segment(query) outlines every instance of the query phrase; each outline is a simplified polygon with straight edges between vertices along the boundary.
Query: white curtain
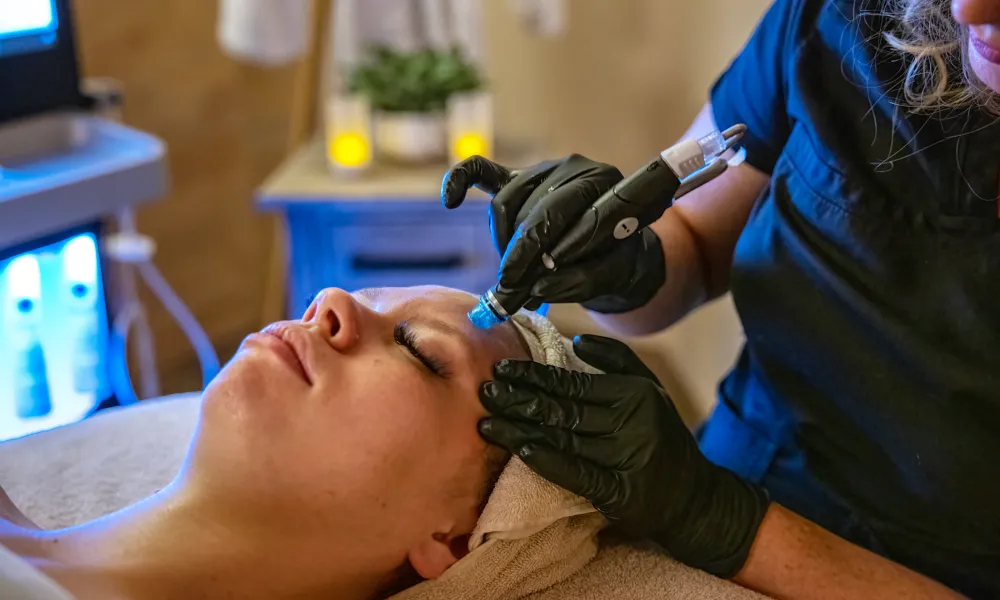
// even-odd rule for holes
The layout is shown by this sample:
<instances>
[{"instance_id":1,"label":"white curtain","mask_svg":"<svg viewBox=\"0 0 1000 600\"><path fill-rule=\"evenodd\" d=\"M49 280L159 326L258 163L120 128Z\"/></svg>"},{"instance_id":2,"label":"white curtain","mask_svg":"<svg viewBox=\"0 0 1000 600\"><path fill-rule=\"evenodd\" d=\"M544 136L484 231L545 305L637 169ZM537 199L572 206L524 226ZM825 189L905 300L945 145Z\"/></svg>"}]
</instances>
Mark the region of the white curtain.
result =
<instances>
[{"instance_id":1,"label":"white curtain","mask_svg":"<svg viewBox=\"0 0 1000 600\"><path fill-rule=\"evenodd\" d=\"M234 59L259 64L277 66L289 64L301 58L307 52L309 33L310 0L220 0L217 27L217 39L224 52Z\"/></svg>"},{"instance_id":2,"label":"white curtain","mask_svg":"<svg viewBox=\"0 0 1000 600\"><path fill-rule=\"evenodd\" d=\"M412 51L427 48L446 49L458 46L471 61L482 64L484 60L484 48L481 0L335 0L332 15L332 45L333 57L340 72L349 72L363 57L366 50L373 45L381 45L404 51Z\"/></svg>"}]
</instances>

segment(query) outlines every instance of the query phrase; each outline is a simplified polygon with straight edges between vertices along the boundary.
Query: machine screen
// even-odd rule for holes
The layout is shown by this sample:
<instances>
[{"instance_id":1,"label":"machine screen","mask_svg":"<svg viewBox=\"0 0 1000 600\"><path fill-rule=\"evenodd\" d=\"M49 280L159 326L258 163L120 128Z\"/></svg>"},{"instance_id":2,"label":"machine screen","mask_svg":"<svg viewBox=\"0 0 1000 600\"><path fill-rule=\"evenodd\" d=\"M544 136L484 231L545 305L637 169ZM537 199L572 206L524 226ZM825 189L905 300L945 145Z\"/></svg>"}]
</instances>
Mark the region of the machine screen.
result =
<instances>
[{"instance_id":1,"label":"machine screen","mask_svg":"<svg viewBox=\"0 0 1000 600\"><path fill-rule=\"evenodd\" d=\"M99 403L111 395L107 358L109 330L96 236L92 232L70 236L58 242L0 259L0 354L0 442L79 421L89 415Z\"/></svg>"},{"instance_id":2,"label":"machine screen","mask_svg":"<svg viewBox=\"0 0 1000 600\"><path fill-rule=\"evenodd\" d=\"M54 0L0 0L0 58L20 54L30 53L47 50L58 42L58 14Z\"/></svg>"}]
</instances>

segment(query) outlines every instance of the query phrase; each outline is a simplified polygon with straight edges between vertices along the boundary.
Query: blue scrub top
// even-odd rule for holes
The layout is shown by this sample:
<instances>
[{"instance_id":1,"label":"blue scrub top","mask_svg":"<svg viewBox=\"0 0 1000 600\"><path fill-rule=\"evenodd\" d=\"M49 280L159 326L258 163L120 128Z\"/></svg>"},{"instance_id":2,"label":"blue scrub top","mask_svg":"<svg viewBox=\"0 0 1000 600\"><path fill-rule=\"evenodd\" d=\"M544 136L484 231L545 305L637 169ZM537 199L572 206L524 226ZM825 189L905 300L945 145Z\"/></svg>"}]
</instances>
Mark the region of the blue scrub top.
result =
<instances>
[{"instance_id":1,"label":"blue scrub top","mask_svg":"<svg viewBox=\"0 0 1000 600\"><path fill-rule=\"evenodd\" d=\"M908 63L890 48L881 33L895 28L892 20L877 15L880 3L837 0L777 0L743 51L713 88L711 99L718 126L746 123L747 163L772 175L769 189L757 202L735 251L730 287L748 339L738 364L720 387L720 405L698 436L704 452L715 462L767 487L777 502L845 538L974 597L1000 598L1000 232L997 209L1000 186L1000 123L975 109L920 116L904 110L899 85Z\"/></svg>"}]
</instances>

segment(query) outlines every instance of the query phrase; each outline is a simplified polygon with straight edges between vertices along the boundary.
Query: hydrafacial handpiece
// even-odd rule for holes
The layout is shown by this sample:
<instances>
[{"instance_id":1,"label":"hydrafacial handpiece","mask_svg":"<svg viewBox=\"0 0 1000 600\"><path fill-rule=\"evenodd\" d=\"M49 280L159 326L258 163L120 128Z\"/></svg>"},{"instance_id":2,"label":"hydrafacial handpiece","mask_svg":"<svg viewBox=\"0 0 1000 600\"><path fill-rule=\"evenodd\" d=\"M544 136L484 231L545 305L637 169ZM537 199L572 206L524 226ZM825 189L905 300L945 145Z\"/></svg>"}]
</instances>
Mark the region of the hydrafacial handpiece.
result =
<instances>
[{"instance_id":1,"label":"hydrafacial handpiece","mask_svg":"<svg viewBox=\"0 0 1000 600\"><path fill-rule=\"evenodd\" d=\"M672 205L673 201L717 177L728 168L728 162L720 156L735 146L746 132L746 125L739 124L723 131L716 131L699 139L686 140L661 152L656 158L621 181L590 206L549 251L543 254L535 278L541 278L547 270L555 270L562 264L572 263L608 249L612 244L625 239L653 223ZM505 322L531 299L530 290L534 281L526 281L516 290L506 289L498 284L482 296L478 305L469 314L469 319L477 328L484 329Z\"/></svg>"}]
</instances>

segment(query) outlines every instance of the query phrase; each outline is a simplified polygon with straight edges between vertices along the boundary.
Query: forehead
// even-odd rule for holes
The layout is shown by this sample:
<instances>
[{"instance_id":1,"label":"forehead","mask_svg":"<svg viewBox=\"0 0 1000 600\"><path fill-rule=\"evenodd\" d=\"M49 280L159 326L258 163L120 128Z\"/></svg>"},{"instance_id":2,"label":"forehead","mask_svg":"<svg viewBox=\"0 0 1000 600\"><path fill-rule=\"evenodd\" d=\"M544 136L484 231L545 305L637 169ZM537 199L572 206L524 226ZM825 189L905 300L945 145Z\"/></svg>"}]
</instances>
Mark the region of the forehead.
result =
<instances>
[{"instance_id":1,"label":"forehead","mask_svg":"<svg viewBox=\"0 0 1000 600\"><path fill-rule=\"evenodd\" d=\"M437 286L418 286L414 287L388 287L363 289L353 293L354 297L373 310L384 313L396 311L403 308L435 310L452 317L460 313L467 313L475 306L478 301L473 295L463 291Z\"/></svg>"}]
</instances>

